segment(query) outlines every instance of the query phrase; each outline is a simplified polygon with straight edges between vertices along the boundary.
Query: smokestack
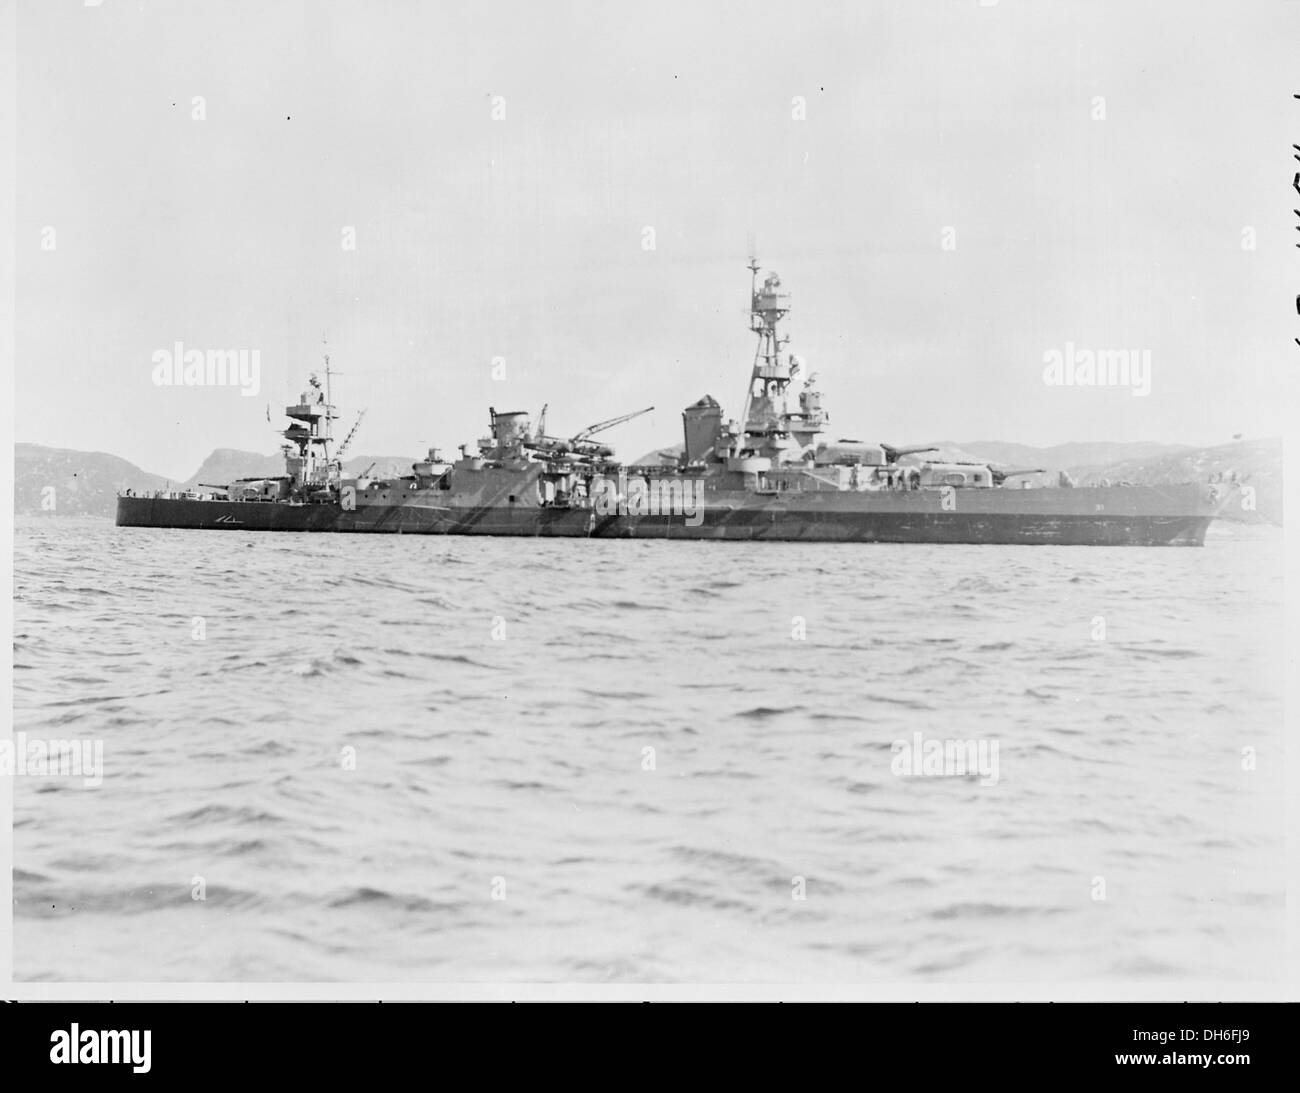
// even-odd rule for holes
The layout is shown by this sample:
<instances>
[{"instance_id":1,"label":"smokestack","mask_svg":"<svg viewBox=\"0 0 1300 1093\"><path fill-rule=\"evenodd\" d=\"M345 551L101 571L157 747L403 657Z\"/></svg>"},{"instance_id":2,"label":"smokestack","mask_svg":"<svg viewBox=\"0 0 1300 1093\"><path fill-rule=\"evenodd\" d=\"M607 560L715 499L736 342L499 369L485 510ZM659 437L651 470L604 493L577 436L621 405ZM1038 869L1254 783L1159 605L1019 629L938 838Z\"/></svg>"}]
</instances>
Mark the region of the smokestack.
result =
<instances>
[{"instance_id":1,"label":"smokestack","mask_svg":"<svg viewBox=\"0 0 1300 1093\"><path fill-rule=\"evenodd\" d=\"M706 396L683 411L685 459L688 464L706 460L713 454L720 430L722 414L720 404L710 396Z\"/></svg>"}]
</instances>

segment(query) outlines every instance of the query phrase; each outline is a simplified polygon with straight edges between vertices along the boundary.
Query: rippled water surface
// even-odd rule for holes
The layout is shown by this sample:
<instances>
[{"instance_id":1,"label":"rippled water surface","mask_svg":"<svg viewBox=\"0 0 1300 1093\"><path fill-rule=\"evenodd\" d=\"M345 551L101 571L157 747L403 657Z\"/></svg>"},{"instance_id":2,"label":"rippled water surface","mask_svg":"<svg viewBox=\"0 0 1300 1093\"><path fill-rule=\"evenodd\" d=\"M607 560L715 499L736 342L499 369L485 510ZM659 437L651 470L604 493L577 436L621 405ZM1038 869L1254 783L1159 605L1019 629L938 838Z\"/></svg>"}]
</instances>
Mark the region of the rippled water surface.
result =
<instances>
[{"instance_id":1,"label":"rippled water surface","mask_svg":"<svg viewBox=\"0 0 1300 1093\"><path fill-rule=\"evenodd\" d=\"M184 532L55 519L20 522L15 541L15 728L33 738L102 740L104 780L24 776L14 780L15 976L20 979L115 980L1041 981L1189 977L1244 980L1280 975L1284 945L1281 539L1212 536L1203 550L572 541ZM895 775L894 743L915 735L998 743L998 778Z\"/></svg>"}]
</instances>

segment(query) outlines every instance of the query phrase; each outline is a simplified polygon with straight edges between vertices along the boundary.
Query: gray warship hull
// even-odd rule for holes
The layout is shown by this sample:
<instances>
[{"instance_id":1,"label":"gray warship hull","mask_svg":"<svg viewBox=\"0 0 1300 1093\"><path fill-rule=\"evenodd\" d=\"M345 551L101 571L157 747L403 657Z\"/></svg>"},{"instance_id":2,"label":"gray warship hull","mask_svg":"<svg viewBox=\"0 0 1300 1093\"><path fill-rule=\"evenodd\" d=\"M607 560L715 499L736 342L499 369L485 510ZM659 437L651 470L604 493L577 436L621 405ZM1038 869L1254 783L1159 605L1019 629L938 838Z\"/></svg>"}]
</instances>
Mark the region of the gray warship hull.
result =
<instances>
[{"instance_id":1,"label":"gray warship hull","mask_svg":"<svg viewBox=\"0 0 1300 1093\"><path fill-rule=\"evenodd\" d=\"M337 502L298 503L136 496L118 497L117 526L227 531L275 531L690 540L1137 546L1201 546L1219 504L1208 488L1191 484L1166 486L957 491L947 499L939 492L819 493L758 503L751 493L717 491L692 515L599 513L592 508L528 505L502 497L459 500L433 490L412 490L369 501L363 497L350 509Z\"/></svg>"}]
</instances>

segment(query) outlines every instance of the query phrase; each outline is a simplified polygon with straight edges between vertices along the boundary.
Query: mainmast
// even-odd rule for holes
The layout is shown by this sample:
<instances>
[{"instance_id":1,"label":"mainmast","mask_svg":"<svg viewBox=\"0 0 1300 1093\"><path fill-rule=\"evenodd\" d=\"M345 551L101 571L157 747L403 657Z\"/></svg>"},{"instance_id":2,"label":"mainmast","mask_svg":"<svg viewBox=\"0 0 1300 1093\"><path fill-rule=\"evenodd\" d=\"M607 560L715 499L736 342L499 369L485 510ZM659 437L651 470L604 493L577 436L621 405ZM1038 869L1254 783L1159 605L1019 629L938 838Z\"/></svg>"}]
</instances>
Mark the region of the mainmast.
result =
<instances>
[{"instance_id":1,"label":"mainmast","mask_svg":"<svg viewBox=\"0 0 1300 1093\"><path fill-rule=\"evenodd\" d=\"M335 416L330 397L332 372L328 354L324 356L325 368L325 386L322 391L321 382L314 373L310 376L307 390L300 395L298 403L285 407L285 413L293 423L281 433L289 443L285 446L286 470L292 477L297 488L305 490L327 486L330 480L330 445L332 441L332 422Z\"/></svg>"},{"instance_id":2,"label":"mainmast","mask_svg":"<svg viewBox=\"0 0 1300 1093\"><path fill-rule=\"evenodd\" d=\"M750 330L757 334L756 351L744 403L742 426L745 432L766 433L785 412L785 392L798 366L784 350L790 339L779 334L778 324L789 311L789 294L781 291L780 277L775 273L769 273L760 287L758 281L760 269L756 258L751 258L748 268L751 273Z\"/></svg>"},{"instance_id":3,"label":"mainmast","mask_svg":"<svg viewBox=\"0 0 1300 1093\"><path fill-rule=\"evenodd\" d=\"M787 352L789 337L781 334L779 326L790 310L790 295L783 291L779 276L772 271L759 283L760 268L756 258L751 257L750 329L757 335L757 344L741 420L740 452L770 458L777 464L810 458L815 455L827 417L820 404L820 393L815 389L813 376L807 376L795 409L787 401L788 388L801 367L801 360Z\"/></svg>"}]
</instances>

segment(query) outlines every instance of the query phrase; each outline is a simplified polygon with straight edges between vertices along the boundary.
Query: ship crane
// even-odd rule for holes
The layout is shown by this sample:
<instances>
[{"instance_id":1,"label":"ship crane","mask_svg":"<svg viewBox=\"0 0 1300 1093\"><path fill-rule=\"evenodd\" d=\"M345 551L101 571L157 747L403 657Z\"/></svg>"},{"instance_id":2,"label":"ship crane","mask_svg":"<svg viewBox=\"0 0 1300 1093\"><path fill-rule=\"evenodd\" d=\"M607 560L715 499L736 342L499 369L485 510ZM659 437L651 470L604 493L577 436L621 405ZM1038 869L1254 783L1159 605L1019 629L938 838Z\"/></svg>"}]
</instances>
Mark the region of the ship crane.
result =
<instances>
[{"instance_id":1,"label":"ship crane","mask_svg":"<svg viewBox=\"0 0 1300 1093\"><path fill-rule=\"evenodd\" d=\"M572 437L567 439L546 436L541 426L534 432L532 440L525 440L523 447L544 453L552 458L562 459L573 456L582 459L602 458L612 455L612 450L602 446L591 438L596 434L652 411L654 406L646 408L589 425ZM545 407L539 423L544 425Z\"/></svg>"},{"instance_id":2,"label":"ship crane","mask_svg":"<svg viewBox=\"0 0 1300 1093\"><path fill-rule=\"evenodd\" d=\"M570 439L569 443L578 444L586 441L595 434L643 415L654 410L653 405L646 408L603 421L589 426Z\"/></svg>"},{"instance_id":3,"label":"ship crane","mask_svg":"<svg viewBox=\"0 0 1300 1093\"><path fill-rule=\"evenodd\" d=\"M352 440L356 434L368 408L364 408L358 412L356 420L335 453L334 460L341 464L344 455Z\"/></svg>"}]
</instances>

